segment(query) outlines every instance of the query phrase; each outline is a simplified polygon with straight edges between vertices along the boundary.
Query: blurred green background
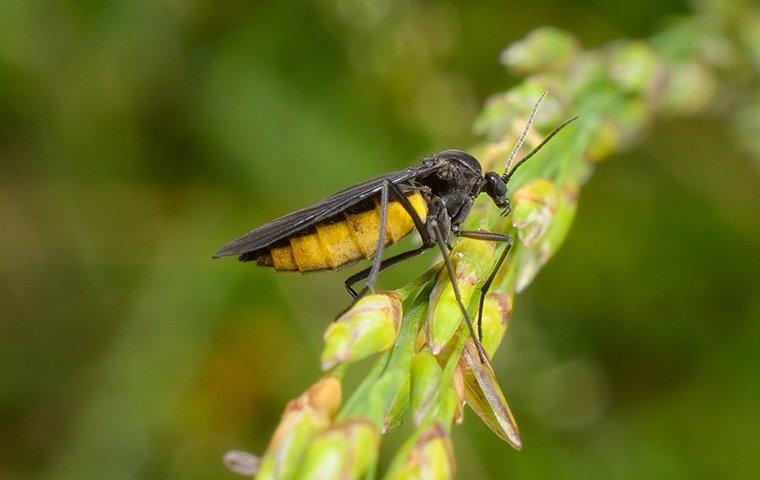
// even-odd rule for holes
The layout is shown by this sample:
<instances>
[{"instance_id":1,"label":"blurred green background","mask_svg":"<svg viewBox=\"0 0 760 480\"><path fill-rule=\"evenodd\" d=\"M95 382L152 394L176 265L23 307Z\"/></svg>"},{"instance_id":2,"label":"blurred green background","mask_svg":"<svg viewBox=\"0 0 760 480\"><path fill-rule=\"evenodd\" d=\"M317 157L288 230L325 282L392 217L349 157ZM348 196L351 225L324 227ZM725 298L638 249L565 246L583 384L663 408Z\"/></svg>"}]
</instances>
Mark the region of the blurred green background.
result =
<instances>
[{"instance_id":1,"label":"blurred green background","mask_svg":"<svg viewBox=\"0 0 760 480\"><path fill-rule=\"evenodd\" d=\"M236 0L28 1L0 0L0 433L0 478L19 478L234 478L221 464L222 453L235 447L262 452L285 404L317 378L322 331L348 300L341 282L348 272L306 276L286 275L209 257L219 246L256 225L376 174L412 164L421 156L448 147L465 148L477 141L468 128L487 97L515 83L497 62L502 48L537 26L549 24L574 32L589 48L617 39L649 36L672 16L688 13L688 4L674 0L471 1L337 0L264 2ZM525 450L512 452L469 413L454 434L460 478L755 478L760 470L760 260L760 191L752 158L740 152L724 117L661 122L638 148L603 163L582 192L577 220L567 243L518 302L510 331L494 365L522 429ZM384 276L381 283L391 289L415 277L433 258L428 256Z\"/></svg>"}]
</instances>

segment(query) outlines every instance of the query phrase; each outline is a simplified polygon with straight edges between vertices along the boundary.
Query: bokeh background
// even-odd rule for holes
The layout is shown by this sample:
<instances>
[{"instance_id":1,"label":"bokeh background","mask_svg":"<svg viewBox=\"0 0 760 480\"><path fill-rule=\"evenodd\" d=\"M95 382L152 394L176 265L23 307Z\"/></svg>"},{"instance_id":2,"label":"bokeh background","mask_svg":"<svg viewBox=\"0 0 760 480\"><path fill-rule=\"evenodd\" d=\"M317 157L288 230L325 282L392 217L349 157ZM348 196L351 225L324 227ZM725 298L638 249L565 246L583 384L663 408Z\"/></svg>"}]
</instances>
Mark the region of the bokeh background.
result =
<instances>
[{"instance_id":1,"label":"bokeh background","mask_svg":"<svg viewBox=\"0 0 760 480\"><path fill-rule=\"evenodd\" d=\"M262 1L156 0L106 1L0 0L0 478L110 479L235 478L220 463L222 453L235 447L262 452L285 404L318 377L322 331L348 300L341 282L348 272L293 276L209 257L221 244L259 224L368 177L414 163L420 156L445 148L473 145L470 125L488 96L517 82L497 62L502 48L539 25L553 25L575 33L588 48L617 39L644 37L690 7L681 0L467 1ZM454 433L460 478L754 478L760 470L760 260L760 222L757 160L742 152L726 116L707 116L660 123L637 148L604 162L582 191L578 219L566 244L517 303L507 341L494 361L498 376L520 423L525 449L511 451L470 414ZM430 255L383 276L382 285L395 288L418 274L433 259Z\"/></svg>"}]
</instances>

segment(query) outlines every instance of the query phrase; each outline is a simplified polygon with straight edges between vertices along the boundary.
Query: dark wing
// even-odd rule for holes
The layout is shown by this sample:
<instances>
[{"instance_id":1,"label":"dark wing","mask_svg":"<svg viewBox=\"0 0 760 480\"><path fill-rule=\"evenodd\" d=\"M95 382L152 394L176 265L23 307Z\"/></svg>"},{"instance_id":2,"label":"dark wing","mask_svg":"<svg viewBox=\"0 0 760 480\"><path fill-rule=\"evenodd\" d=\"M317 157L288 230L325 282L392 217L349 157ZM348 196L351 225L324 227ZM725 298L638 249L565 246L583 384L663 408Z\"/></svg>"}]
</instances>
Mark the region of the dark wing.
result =
<instances>
[{"instance_id":1,"label":"dark wing","mask_svg":"<svg viewBox=\"0 0 760 480\"><path fill-rule=\"evenodd\" d=\"M438 166L424 165L386 174L345 189L314 205L288 214L253 230L245 235L230 242L213 255L214 258L236 255L241 255L258 250L265 249L278 241L288 238L337 214L379 193L383 183L387 180L396 183L411 179L417 176L434 170Z\"/></svg>"}]
</instances>

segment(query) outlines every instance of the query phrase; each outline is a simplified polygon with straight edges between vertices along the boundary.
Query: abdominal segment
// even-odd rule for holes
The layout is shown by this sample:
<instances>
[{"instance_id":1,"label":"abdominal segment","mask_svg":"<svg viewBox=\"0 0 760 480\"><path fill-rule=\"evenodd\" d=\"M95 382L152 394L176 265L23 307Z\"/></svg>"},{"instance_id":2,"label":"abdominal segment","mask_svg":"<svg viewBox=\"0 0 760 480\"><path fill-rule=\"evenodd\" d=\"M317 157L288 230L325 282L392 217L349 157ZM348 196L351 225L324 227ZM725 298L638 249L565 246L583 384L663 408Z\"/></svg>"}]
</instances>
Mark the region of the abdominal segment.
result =
<instances>
[{"instance_id":1,"label":"abdominal segment","mask_svg":"<svg viewBox=\"0 0 760 480\"><path fill-rule=\"evenodd\" d=\"M315 270L334 269L361 258L371 258L377 248L380 223L381 206L376 199L374 208L361 212L344 214L344 219L316 226L315 232L291 238L288 245L273 248L256 260L259 265L270 266L277 270L306 272ZM388 204L385 244L392 244L410 233L415 227L412 219L400 203L395 201ZM427 211L426 202L418 192L407 197L420 218L425 222Z\"/></svg>"}]
</instances>

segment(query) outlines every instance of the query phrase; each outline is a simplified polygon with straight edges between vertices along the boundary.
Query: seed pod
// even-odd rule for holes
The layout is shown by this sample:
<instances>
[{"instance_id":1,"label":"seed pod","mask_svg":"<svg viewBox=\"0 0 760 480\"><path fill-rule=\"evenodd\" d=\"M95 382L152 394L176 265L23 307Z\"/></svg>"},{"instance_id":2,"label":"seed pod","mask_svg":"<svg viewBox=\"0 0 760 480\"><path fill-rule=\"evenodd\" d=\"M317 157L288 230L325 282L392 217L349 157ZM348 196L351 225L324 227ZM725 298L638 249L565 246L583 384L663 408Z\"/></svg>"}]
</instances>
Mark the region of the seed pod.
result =
<instances>
[{"instance_id":1,"label":"seed pod","mask_svg":"<svg viewBox=\"0 0 760 480\"><path fill-rule=\"evenodd\" d=\"M557 189L554 183L545 179L535 179L516 191L513 197L514 206L513 211L513 224L517 230L519 238L524 245L528 247L534 246L546 232L551 224L557 207Z\"/></svg>"},{"instance_id":2,"label":"seed pod","mask_svg":"<svg viewBox=\"0 0 760 480\"><path fill-rule=\"evenodd\" d=\"M453 478L456 470L454 455L449 436L441 424L433 423L410 439L394 460L384 479L389 480L423 479L428 480L444 480Z\"/></svg>"},{"instance_id":3,"label":"seed pod","mask_svg":"<svg viewBox=\"0 0 760 480\"><path fill-rule=\"evenodd\" d=\"M441 368L433 354L427 349L423 349L414 357L411 367L411 379L410 406L414 425L419 426L436 398L441 379Z\"/></svg>"},{"instance_id":4,"label":"seed pod","mask_svg":"<svg viewBox=\"0 0 760 480\"><path fill-rule=\"evenodd\" d=\"M385 435L396 428L401 425L403 416L409 407L410 398L411 382L408 374L405 379L401 381L401 385L396 388L396 393L393 401L385 416L382 433Z\"/></svg>"},{"instance_id":5,"label":"seed pod","mask_svg":"<svg viewBox=\"0 0 760 480\"><path fill-rule=\"evenodd\" d=\"M522 448L522 443L518 428L490 365L481 362L476 349L472 341L469 340L462 357L465 364L465 396L467 403L472 409L495 434L518 450Z\"/></svg>"},{"instance_id":6,"label":"seed pod","mask_svg":"<svg viewBox=\"0 0 760 480\"><path fill-rule=\"evenodd\" d=\"M370 422L356 419L343 422L337 424L315 437L309 446L300 469L296 478L307 480L340 479L355 479L362 478L370 468L374 466L377 460L380 438L378 431Z\"/></svg>"},{"instance_id":7,"label":"seed pod","mask_svg":"<svg viewBox=\"0 0 760 480\"><path fill-rule=\"evenodd\" d=\"M573 181L568 181L558 193L558 203L554 219L551 226L544 236L540 246L540 259L541 265L545 264L561 246L568 234L576 213L579 190L577 182Z\"/></svg>"},{"instance_id":8,"label":"seed pod","mask_svg":"<svg viewBox=\"0 0 760 480\"><path fill-rule=\"evenodd\" d=\"M492 293L487 295L483 308L482 323L482 331L483 333L482 344L491 359L507 331L512 311L512 296L502 293Z\"/></svg>"},{"instance_id":9,"label":"seed pod","mask_svg":"<svg viewBox=\"0 0 760 480\"><path fill-rule=\"evenodd\" d=\"M460 361L454 371L449 389L451 393L449 394L453 408L452 414L441 417L444 419L453 418L453 422L457 424L461 424L464 418L465 392L465 386L464 382L465 374L464 364L462 363L460 357Z\"/></svg>"},{"instance_id":10,"label":"seed pod","mask_svg":"<svg viewBox=\"0 0 760 480\"><path fill-rule=\"evenodd\" d=\"M428 345L433 354L438 354L453 336L463 320L463 316L446 269L442 268L437 278L436 284L431 293L426 326L426 333ZM494 248L493 243L466 239L458 243L450 254L463 304L468 305L476 284L487 274L491 265Z\"/></svg>"},{"instance_id":11,"label":"seed pod","mask_svg":"<svg viewBox=\"0 0 760 480\"><path fill-rule=\"evenodd\" d=\"M392 346L396 338L401 320L402 306L398 296L391 292L364 296L349 310L329 326L325 333L324 338L326 344L321 357L323 370L327 370L340 363L353 362L382 351L386 350Z\"/></svg>"},{"instance_id":12,"label":"seed pod","mask_svg":"<svg viewBox=\"0 0 760 480\"><path fill-rule=\"evenodd\" d=\"M258 480L273 479L283 480L294 478L295 470L312 439L320 432L328 428L341 403L341 388L340 381L334 376L325 376L302 395L288 404L280 422L270 442L265 455L262 460L257 477Z\"/></svg>"},{"instance_id":13,"label":"seed pod","mask_svg":"<svg viewBox=\"0 0 760 480\"><path fill-rule=\"evenodd\" d=\"M516 272L515 292L519 293L530 283L541 268L553 255L559 248L569 232L577 207L578 184L574 181L569 181L559 192L557 206L553 221L538 244L531 247L521 249L518 256L514 257Z\"/></svg>"}]
</instances>

